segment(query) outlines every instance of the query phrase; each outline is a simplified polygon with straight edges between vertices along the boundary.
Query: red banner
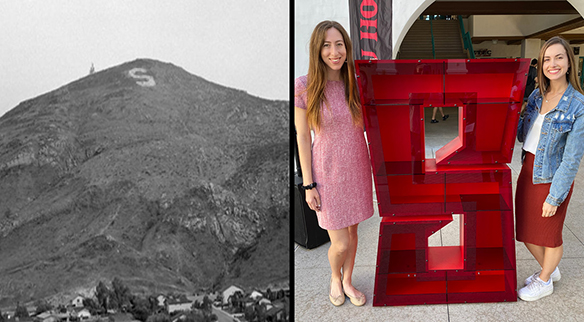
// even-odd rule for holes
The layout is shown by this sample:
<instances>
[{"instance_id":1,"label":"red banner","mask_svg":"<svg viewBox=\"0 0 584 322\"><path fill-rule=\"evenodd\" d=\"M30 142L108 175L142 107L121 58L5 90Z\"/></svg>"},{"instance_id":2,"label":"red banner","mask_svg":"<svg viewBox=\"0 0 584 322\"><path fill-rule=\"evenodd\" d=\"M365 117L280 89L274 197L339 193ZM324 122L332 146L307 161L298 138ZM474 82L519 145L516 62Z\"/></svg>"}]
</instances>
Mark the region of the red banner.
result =
<instances>
[{"instance_id":1,"label":"red banner","mask_svg":"<svg viewBox=\"0 0 584 322\"><path fill-rule=\"evenodd\" d=\"M354 59L392 59L392 0L349 0L350 34L353 45L353 51Z\"/></svg>"}]
</instances>

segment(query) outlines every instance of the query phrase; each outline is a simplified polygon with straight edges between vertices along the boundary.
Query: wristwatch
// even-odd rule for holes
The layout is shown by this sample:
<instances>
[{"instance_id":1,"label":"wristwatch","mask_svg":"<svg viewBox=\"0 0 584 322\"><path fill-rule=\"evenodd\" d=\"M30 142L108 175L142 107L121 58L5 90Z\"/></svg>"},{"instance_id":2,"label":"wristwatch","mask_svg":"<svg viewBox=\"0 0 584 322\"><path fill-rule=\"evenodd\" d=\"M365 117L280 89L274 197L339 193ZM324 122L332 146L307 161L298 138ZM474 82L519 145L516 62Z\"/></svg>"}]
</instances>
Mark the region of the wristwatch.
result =
<instances>
[{"instance_id":1,"label":"wristwatch","mask_svg":"<svg viewBox=\"0 0 584 322\"><path fill-rule=\"evenodd\" d=\"M317 185L317 183L316 182L312 182L314 183L304 186L301 187L305 190L310 190L316 187Z\"/></svg>"}]
</instances>

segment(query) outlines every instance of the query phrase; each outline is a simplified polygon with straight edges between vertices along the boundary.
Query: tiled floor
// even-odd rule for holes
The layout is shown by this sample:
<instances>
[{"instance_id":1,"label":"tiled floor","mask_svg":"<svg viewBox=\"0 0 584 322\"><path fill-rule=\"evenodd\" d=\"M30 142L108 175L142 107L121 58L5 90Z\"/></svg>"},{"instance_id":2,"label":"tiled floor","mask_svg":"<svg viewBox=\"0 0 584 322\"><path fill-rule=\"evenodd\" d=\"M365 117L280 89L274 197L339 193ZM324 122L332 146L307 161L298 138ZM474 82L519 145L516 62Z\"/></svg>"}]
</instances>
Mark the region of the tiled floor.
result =
<instances>
[{"instance_id":1,"label":"tiled floor","mask_svg":"<svg viewBox=\"0 0 584 322\"><path fill-rule=\"evenodd\" d=\"M458 136L458 108L454 107L443 107L443 113L449 117L444 121L439 110L436 113L436 119L439 123L431 123L433 108L427 107L424 111L425 137L425 150L426 158L435 158L435 152L445 144Z\"/></svg>"},{"instance_id":2,"label":"tiled floor","mask_svg":"<svg viewBox=\"0 0 584 322\"><path fill-rule=\"evenodd\" d=\"M525 302L520 299L516 302L500 303L422 305L393 307L373 307L371 301L373 294L380 218L377 212L374 216L359 225L359 243L353 279L354 285L366 295L368 300L364 307L355 307L347 300L341 307L335 307L329 302L328 293L330 274L327 253L330 242L310 251L295 244L294 255L295 266L294 279L294 321L452 321L584 321L584 171L581 167L576 179L573 193L563 231L564 247L564 256L559 266L562 273L562 280L554 284L554 293L550 296L534 302ZM540 267L522 243L516 242L518 285L522 285L524 279ZM514 189L520 169L520 150L521 144L517 142L513 161L509 165L512 170L513 184ZM430 243L439 244L452 239L454 230L444 228L439 234L430 238ZM456 126L456 118L451 111L445 111L450 117L447 121L431 124L433 126L440 126L442 131L452 131Z\"/></svg>"}]
</instances>

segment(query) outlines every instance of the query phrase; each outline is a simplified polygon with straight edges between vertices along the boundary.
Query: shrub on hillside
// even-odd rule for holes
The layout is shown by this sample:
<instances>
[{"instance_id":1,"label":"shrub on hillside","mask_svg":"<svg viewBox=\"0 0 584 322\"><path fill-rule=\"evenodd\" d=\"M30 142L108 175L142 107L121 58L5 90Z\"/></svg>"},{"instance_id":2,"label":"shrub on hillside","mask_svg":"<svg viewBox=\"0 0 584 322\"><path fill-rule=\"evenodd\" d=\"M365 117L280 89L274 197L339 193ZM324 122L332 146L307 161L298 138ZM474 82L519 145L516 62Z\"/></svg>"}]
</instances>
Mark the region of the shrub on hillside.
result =
<instances>
[{"instance_id":1,"label":"shrub on hillside","mask_svg":"<svg viewBox=\"0 0 584 322\"><path fill-rule=\"evenodd\" d=\"M170 318L167 314L163 313L159 313L152 315L147 318L146 322L170 322Z\"/></svg>"},{"instance_id":2,"label":"shrub on hillside","mask_svg":"<svg viewBox=\"0 0 584 322\"><path fill-rule=\"evenodd\" d=\"M15 317L22 318L30 317L29 316L29 314L26 308L18 303L15 312Z\"/></svg>"}]
</instances>

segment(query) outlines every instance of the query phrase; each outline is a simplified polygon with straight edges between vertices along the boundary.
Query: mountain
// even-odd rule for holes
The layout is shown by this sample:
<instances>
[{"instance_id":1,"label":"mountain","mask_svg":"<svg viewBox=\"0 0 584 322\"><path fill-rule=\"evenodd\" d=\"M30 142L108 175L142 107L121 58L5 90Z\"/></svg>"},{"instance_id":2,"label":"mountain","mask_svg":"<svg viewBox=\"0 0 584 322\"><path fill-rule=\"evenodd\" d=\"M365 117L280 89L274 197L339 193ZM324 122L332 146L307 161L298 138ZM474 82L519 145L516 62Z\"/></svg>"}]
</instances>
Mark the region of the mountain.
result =
<instances>
[{"instance_id":1,"label":"mountain","mask_svg":"<svg viewBox=\"0 0 584 322\"><path fill-rule=\"evenodd\" d=\"M135 292L191 291L203 287L221 288L233 283L243 286L265 287L286 284L289 277L288 118L289 102L266 100L207 81L171 64L149 59L138 59L87 76L48 93L23 102L0 118L0 306L41 298L65 297L79 293L90 294L100 280L108 283L117 276Z\"/></svg>"}]
</instances>

